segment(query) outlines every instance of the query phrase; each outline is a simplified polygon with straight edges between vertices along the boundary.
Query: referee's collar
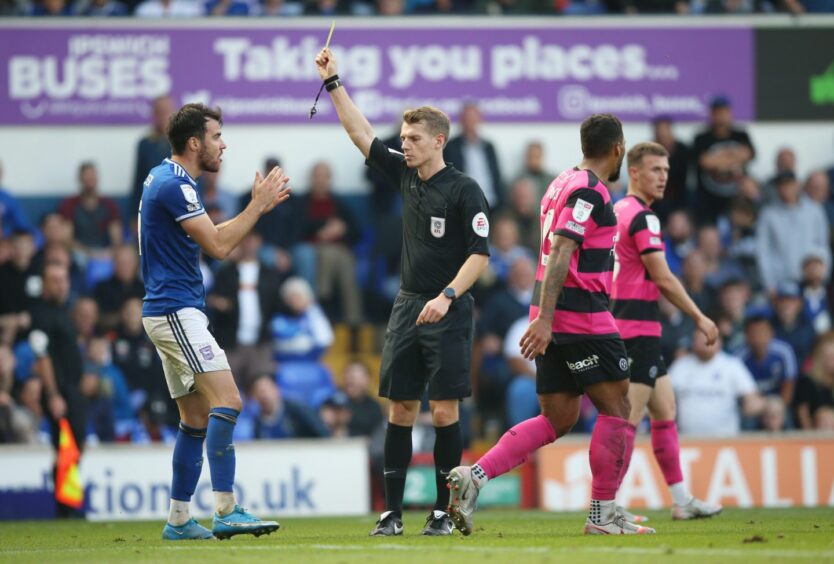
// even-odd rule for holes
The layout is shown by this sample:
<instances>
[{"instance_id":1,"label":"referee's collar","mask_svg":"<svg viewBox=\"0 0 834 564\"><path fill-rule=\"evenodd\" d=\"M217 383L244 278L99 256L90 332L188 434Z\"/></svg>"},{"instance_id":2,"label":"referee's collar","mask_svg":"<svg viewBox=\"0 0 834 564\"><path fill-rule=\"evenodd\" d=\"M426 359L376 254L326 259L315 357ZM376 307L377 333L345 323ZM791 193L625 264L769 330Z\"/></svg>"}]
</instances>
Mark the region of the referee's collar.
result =
<instances>
[{"instance_id":1,"label":"referee's collar","mask_svg":"<svg viewBox=\"0 0 834 564\"><path fill-rule=\"evenodd\" d=\"M451 171L455 169L452 163L446 162L444 161L445 166L441 169L435 173L429 178L425 180L420 179L420 181L428 184L430 183L434 183L442 177L449 173ZM419 173L418 178L419 180Z\"/></svg>"},{"instance_id":2,"label":"referee's collar","mask_svg":"<svg viewBox=\"0 0 834 564\"><path fill-rule=\"evenodd\" d=\"M164 161L165 162L172 166L173 172L179 176L184 176L192 185L197 186L197 182L194 180L183 166L169 158L165 158Z\"/></svg>"}]
</instances>

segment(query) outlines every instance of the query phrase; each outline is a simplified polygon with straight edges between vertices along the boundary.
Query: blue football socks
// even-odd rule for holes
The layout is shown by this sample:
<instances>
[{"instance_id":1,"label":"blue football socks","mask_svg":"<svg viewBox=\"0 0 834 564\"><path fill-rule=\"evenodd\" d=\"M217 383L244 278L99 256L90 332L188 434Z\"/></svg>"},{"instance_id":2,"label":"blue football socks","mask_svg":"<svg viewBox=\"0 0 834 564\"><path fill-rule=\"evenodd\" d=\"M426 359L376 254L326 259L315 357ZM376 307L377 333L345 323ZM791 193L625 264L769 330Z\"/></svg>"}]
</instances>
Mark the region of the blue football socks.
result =
<instances>
[{"instance_id":1,"label":"blue football socks","mask_svg":"<svg viewBox=\"0 0 834 564\"><path fill-rule=\"evenodd\" d=\"M215 492L232 492L235 473L235 453L232 436L239 411L230 408L218 407L210 410L208 426L206 436L206 447L211 476L212 488Z\"/></svg>"},{"instance_id":2,"label":"blue football socks","mask_svg":"<svg viewBox=\"0 0 834 564\"><path fill-rule=\"evenodd\" d=\"M201 473L203 461L203 446L207 433L207 429L196 429L188 426L181 422L177 436L173 456L173 475L171 491L171 499L188 502L193 495Z\"/></svg>"}]
</instances>

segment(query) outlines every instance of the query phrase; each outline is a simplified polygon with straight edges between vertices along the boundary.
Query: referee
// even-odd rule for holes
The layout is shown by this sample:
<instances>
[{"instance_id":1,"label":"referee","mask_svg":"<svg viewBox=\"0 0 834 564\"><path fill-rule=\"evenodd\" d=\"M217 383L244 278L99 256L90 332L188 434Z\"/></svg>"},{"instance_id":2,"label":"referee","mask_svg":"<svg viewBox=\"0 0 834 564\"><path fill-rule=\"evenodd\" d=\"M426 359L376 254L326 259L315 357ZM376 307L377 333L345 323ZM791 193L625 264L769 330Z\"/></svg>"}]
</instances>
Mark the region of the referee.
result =
<instances>
[{"instance_id":1,"label":"referee","mask_svg":"<svg viewBox=\"0 0 834 564\"><path fill-rule=\"evenodd\" d=\"M370 536L402 535L402 504L407 468L412 456L411 432L426 388L436 437L434 452L437 492L436 503L422 532L426 535L450 535L454 527L447 512L449 497L445 477L461 460L462 441L459 423L459 400L471 395L470 376L474 298L467 292L488 264L488 203L476 182L443 161L443 148L449 136L449 119L440 109L424 106L404 112L401 133L403 153L390 150L376 137L372 127L351 100L338 76L336 63L330 49L322 49L315 62L345 130L371 166L399 186L404 201L401 288L389 320L382 357L380 395L391 400L384 449L384 474L386 506Z\"/></svg>"}]
</instances>

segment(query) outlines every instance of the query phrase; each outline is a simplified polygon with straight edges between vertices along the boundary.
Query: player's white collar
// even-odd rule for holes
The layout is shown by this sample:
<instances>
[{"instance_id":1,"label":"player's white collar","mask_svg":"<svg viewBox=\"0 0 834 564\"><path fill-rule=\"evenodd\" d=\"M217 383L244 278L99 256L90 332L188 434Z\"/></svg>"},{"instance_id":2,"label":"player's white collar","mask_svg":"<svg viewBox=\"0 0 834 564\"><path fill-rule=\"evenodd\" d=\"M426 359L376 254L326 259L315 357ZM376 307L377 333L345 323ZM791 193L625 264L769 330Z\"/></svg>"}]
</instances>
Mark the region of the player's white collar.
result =
<instances>
[{"instance_id":1,"label":"player's white collar","mask_svg":"<svg viewBox=\"0 0 834 564\"><path fill-rule=\"evenodd\" d=\"M174 173L179 176L185 177L192 185L197 186L197 182L192 178L182 165L181 165L169 158L165 158L163 161L171 165L172 165Z\"/></svg>"}]
</instances>

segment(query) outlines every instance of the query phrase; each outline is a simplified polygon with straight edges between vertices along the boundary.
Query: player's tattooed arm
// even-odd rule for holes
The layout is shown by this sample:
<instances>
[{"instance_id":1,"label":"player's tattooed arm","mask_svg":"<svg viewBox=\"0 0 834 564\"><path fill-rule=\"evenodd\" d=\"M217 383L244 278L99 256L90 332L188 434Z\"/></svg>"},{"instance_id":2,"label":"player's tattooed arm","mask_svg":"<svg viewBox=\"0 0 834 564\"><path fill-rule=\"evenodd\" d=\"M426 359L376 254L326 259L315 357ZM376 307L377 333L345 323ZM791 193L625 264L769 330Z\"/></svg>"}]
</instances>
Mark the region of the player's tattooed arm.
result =
<instances>
[{"instance_id":1,"label":"player's tattooed arm","mask_svg":"<svg viewBox=\"0 0 834 564\"><path fill-rule=\"evenodd\" d=\"M539 317L552 321L557 301L566 280L573 252L578 248L578 243L572 239L558 235L553 235L552 244L542 283L542 289L539 307Z\"/></svg>"},{"instance_id":2,"label":"player's tattooed arm","mask_svg":"<svg viewBox=\"0 0 834 564\"><path fill-rule=\"evenodd\" d=\"M572 239L554 234L542 283L538 317L532 322L519 343L523 357L532 361L538 354L544 354L552 336L552 322L557 301L567 277L573 252L578 248L578 243Z\"/></svg>"}]
</instances>

